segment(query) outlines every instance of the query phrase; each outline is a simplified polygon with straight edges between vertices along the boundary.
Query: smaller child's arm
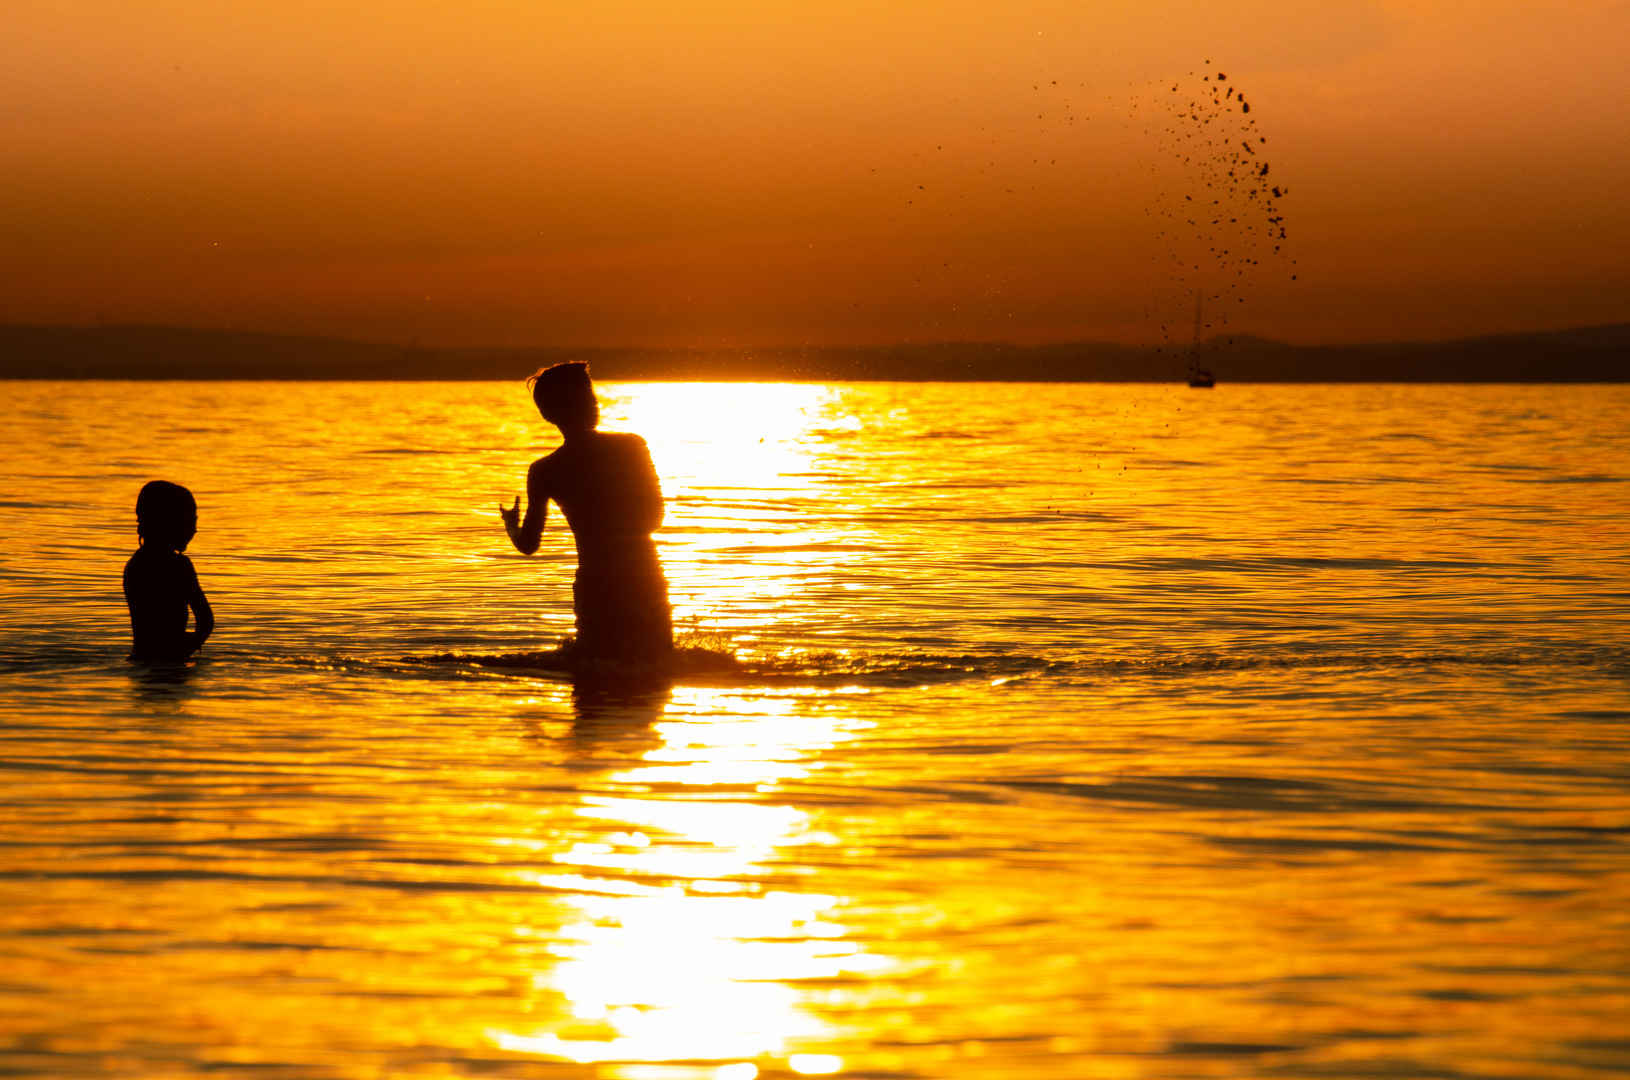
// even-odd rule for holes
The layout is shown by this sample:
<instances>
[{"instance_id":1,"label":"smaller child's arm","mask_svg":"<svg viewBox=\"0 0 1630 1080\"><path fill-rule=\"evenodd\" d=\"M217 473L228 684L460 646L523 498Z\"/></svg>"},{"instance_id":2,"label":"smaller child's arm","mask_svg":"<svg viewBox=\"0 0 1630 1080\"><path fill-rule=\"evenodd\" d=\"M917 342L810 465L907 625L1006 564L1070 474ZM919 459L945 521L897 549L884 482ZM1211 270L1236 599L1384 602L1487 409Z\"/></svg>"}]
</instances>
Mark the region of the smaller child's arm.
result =
<instances>
[{"instance_id":1,"label":"smaller child's arm","mask_svg":"<svg viewBox=\"0 0 1630 1080\"><path fill-rule=\"evenodd\" d=\"M185 642L187 654L190 654L202 646L214 629L215 622L212 609L202 589L189 558L186 562L189 581L188 586L187 602L192 611L195 629L187 633Z\"/></svg>"},{"instance_id":2,"label":"smaller child's arm","mask_svg":"<svg viewBox=\"0 0 1630 1080\"><path fill-rule=\"evenodd\" d=\"M506 508L499 504L499 511L509 537L516 548L527 556L535 553L540 545L547 514L547 505L550 495L545 459L540 459L529 469L527 485L527 508L525 518L521 520L518 496L513 507Z\"/></svg>"}]
</instances>

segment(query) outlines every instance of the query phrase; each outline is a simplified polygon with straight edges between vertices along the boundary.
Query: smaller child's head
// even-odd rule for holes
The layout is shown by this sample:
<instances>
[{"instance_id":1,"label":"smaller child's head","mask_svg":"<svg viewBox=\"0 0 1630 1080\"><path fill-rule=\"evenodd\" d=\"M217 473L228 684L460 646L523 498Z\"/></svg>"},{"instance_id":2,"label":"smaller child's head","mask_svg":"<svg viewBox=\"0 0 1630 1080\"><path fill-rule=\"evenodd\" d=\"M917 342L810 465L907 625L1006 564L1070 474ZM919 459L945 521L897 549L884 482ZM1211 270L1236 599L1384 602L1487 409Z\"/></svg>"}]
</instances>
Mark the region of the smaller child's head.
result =
<instances>
[{"instance_id":1,"label":"smaller child's head","mask_svg":"<svg viewBox=\"0 0 1630 1080\"><path fill-rule=\"evenodd\" d=\"M528 380L536 404L543 418L563 429L593 429L599 422L599 407L588 372L588 364L581 362L568 362L541 369Z\"/></svg>"},{"instance_id":2,"label":"smaller child's head","mask_svg":"<svg viewBox=\"0 0 1630 1080\"><path fill-rule=\"evenodd\" d=\"M186 487L157 479L144 485L138 496L136 507L137 531L144 544L149 544L175 551L184 551L196 532L197 510L193 495Z\"/></svg>"}]
</instances>

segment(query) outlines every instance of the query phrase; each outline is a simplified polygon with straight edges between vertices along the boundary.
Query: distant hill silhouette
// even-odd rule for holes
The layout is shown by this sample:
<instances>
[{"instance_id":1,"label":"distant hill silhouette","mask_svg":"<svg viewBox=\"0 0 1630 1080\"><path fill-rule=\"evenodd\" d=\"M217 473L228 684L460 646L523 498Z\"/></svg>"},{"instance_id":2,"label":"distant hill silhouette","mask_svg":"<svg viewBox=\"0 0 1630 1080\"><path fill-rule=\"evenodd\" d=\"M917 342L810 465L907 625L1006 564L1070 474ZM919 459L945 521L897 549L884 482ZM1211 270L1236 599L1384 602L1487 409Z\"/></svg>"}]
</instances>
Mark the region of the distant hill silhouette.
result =
<instances>
[{"instance_id":1,"label":"distant hill silhouette","mask_svg":"<svg viewBox=\"0 0 1630 1080\"><path fill-rule=\"evenodd\" d=\"M1185 379L1190 363L1189 349L1082 343L1028 347L999 344L931 344L853 347L790 347L730 350L667 350L620 348L494 347L426 349L305 336L147 326L54 327L0 326L0 379L502 380L522 378L542 366L571 359L590 361L597 380L1177 382ZM1630 323L1560 331L1490 336L1445 342L1322 346L1290 345L1242 334L1220 336L1202 344L1200 362L1221 382L1361 382L1582 383L1630 381Z\"/></svg>"}]
</instances>

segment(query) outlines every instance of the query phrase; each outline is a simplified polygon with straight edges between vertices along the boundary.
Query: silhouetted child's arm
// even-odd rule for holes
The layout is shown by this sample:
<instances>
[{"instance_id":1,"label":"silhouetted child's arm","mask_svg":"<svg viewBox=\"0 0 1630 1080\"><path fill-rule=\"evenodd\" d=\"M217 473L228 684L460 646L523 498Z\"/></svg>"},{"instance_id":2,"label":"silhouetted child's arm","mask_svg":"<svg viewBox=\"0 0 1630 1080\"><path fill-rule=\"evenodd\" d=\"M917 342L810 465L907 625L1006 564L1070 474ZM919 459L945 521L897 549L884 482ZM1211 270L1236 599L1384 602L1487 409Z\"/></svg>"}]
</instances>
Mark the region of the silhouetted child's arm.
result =
<instances>
[{"instance_id":1,"label":"silhouetted child's arm","mask_svg":"<svg viewBox=\"0 0 1630 1080\"><path fill-rule=\"evenodd\" d=\"M545 463L547 459L539 459L529 469L527 487L528 504L524 522L521 518L519 497L512 508L499 507L500 514L512 543L521 553L529 555L535 553L540 545L545 524L550 493Z\"/></svg>"},{"instance_id":2,"label":"silhouetted child's arm","mask_svg":"<svg viewBox=\"0 0 1630 1080\"><path fill-rule=\"evenodd\" d=\"M185 642L186 650L189 655L201 647L213 631L215 623L213 612L208 600L203 591L190 561L186 559L186 569L190 581L187 602L192 611L195 629L187 633Z\"/></svg>"}]
</instances>

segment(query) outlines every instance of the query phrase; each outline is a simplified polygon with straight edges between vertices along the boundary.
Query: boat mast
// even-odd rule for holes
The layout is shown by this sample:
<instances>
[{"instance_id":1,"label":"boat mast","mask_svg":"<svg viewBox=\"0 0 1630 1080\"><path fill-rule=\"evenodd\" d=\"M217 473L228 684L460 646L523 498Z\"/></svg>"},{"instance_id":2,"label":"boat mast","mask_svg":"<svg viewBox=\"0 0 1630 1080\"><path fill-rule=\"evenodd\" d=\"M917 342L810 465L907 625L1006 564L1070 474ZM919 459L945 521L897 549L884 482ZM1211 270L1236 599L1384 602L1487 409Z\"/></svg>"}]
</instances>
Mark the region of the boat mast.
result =
<instances>
[{"instance_id":1,"label":"boat mast","mask_svg":"<svg viewBox=\"0 0 1630 1080\"><path fill-rule=\"evenodd\" d=\"M1203 293L1202 289L1197 289L1193 336L1191 350L1191 374L1198 372L1200 363L1201 339L1203 326L1202 317L1202 309Z\"/></svg>"}]
</instances>

